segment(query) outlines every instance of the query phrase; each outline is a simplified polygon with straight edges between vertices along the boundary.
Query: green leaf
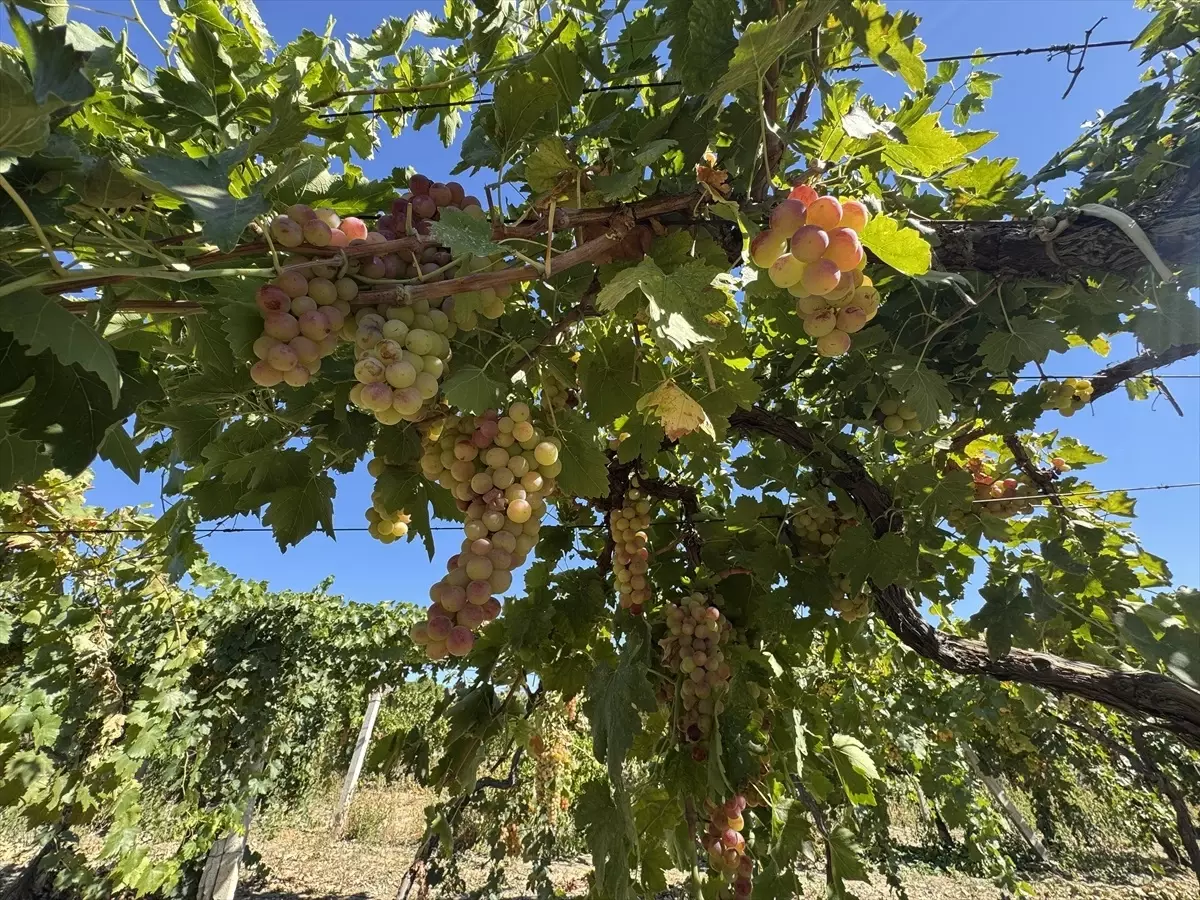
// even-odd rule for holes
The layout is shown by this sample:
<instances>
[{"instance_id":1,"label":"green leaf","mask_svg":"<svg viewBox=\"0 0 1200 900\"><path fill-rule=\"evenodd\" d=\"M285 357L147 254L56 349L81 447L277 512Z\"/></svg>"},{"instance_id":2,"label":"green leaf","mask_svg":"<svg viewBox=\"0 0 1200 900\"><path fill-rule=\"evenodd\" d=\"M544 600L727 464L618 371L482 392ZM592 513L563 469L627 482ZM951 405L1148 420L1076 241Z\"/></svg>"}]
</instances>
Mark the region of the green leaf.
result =
<instances>
[{"instance_id":1,"label":"green leaf","mask_svg":"<svg viewBox=\"0 0 1200 900\"><path fill-rule=\"evenodd\" d=\"M974 627L984 631L989 654L994 658L1002 657L1012 649L1014 635L1026 627L1026 617L1034 611L1031 599L1022 589L1020 578L1015 576L988 581L979 592L984 601L983 605L969 620Z\"/></svg>"},{"instance_id":2,"label":"green leaf","mask_svg":"<svg viewBox=\"0 0 1200 900\"><path fill-rule=\"evenodd\" d=\"M887 376L889 385L914 409L923 427L928 428L937 422L941 412L952 409L954 401L946 382L940 375L921 363L913 363L899 366L889 371Z\"/></svg>"},{"instance_id":3,"label":"green leaf","mask_svg":"<svg viewBox=\"0 0 1200 900\"><path fill-rule=\"evenodd\" d=\"M862 243L880 260L898 271L908 275L922 275L929 271L932 257L930 245L916 229L901 225L894 220L884 216L876 216L870 220L861 235Z\"/></svg>"},{"instance_id":4,"label":"green leaf","mask_svg":"<svg viewBox=\"0 0 1200 900\"><path fill-rule=\"evenodd\" d=\"M99 456L127 475L135 484L139 483L142 469L142 459L139 450L122 423L115 423L109 430L98 448Z\"/></svg>"},{"instance_id":5,"label":"green leaf","mask_svg":"<svg viewBox=\"0 0 1200 900\"><path fill-rule=\"evenodd\" d=\"M1190 299L1183 290L1164 294L1154 300L1156 309L1139 311L1134 318L1134 332L1147 348L1156 352L1162 352L1172 347L1200 342L1200 307Z\"/></svg>"},{"instance_id":6,"label":"green leaf","mask_svg":"<svg viewBox=\"0 0 1200 900\"><path fill-rule=\"evenodd\" d=\"M710 285L719 270L694 258L667 276L652 258L646 257L636 266L621 271L607 284L602 287L597 297L597 307L604 311L611 310L635 288L640 288L648 301L647 311L656 337L683 351L713 340L712 329L702 321L704 315L723 304L724 296Z\"/></svg>"},{"instance_id":7,"label":"green leaf","mask_svg":"<svg viewBox=\"0 0 1200 900\"><path fill-rule=\"evenodd\" d=\"M510 158L521 142L551 130L543 120L547 113L560 103L559 89L551 79L525 71L514 70L498 80L493 92L493 107L494 115L493 138L505 158Z\"/></svg>"},{"instance_id":8,"label":"green leaf","mask_svg":"<svg viewBox=\"0 0 1200 900\"><path fill-rule=\"evenodd\" d=\"M27 355L36 356L48 349L65 367L74 364L96 374L108 387L114 406L120 392L120 377L113 349L96 331L63 307L56 296L47 296L36 290L26 290L0 299L0 330L8 331L22 344L28 347Z\"/></svg>"},{"instance_id":9,"label":"green leaf","mask_svg":"<svg viewBox=\"0 0 1200 900\"><path fill-rule=\"evenodd\" d=\"M22 79L0 66L0 173L6 170L5 158L30 156L45 146L49 138L50 110L38 104L34 97L32 87Z\"/></svg>"},{"instance_id":10,"label":"green leaf","mask_svg":"<svg viewBox=\"0 0 1200 900\"><path fill-rule=\"evenodd\" d=\"M32 77L33 96L36 102L53 110L62 104L79 104L91 96L95 90L80 69L87 57L68 42L68 26L27 25L11 4L8 8L10 24L22 49L26 65Z\"/></svg>"},{"instance_id":11,"label":"green leaf","mask_svg":"<svg viewBox=\"0 0 1200 900\"><path fill-rule=\"evenodd\" d=\"M836 5L832 0L807 0L776 20L751 22L744 30L738 43L728 69L708 94L706 107L720 104L725 97L750 87L757 87L773 64L798 43L801 37L820 24Z\"/></svg>"},{"instance_id":12,"label":"green leaf","mask_svg":"<svg viewBox=\"0 0 1200 900\"><path fill-rule=\"evenodd\" d=\"M624 760L636 737L642 730L640 714L653 712L656 707L654 692L648 679L647 651L642 629L634 629L623 647L616 667L605 661L597 665L588 681L586 708L592 730L594 754L599 762L606 763L611 778L620 781Z\"/></svg>"},{"instance_id":13,"label":"green leaf","mask_svg":"<svg viewBox=\"0 0 1200 900\"><path fill-rule=\"evenodd\" d=\"M878 780L879 776L874 763L861 742L855 738L842 734L832 735L830 749L834 764L844 788L847 798L855 805L875 805L875 798L871 782Z\"/></svg>"},{"instance_id":14,"label":"green leaf","mask_svg":"<svg viewBox=\"0 0 1200 900\"><path fill-rule=\"evenodd\" d=\"M856 881L865 882L869 881L863 853L856 841L853 832L845 826L839 825L831 830L827 841L830 851L830 877L838 894L844 896L842 882L847 881Z\"/></svg>"},{"instance_id":15,"label":"green leaf","mask_svg":"<svg viewBox=\"0 0 1200 900\"><path fill-rule=\"evenodd\" d=\"M968 151L956 136L946 131L941 125L937 114L929 114L901 128L905 140L886 144L881 155L886 164L897 171L909 171L928 177L963 159Z\"/></svg>"},{"instance_id":16,"label":"green leaf","mask_svg":"<svg viewBox=\"0 0 1200 900\"><path fill-rule=\"evenodd\" d=\"M442 385L444 397L448 404L468 413L478 414L497 405L502 387L486 371L476 366L464 366L451 374Z\"/></svg>"},{"instance_id":17,"label":"green leaf","mask_svg":"<svg viewBox=\"0 0 1200 900\"><path fill-rule=\"evenodd\" d=\"M910 33L917 20L909 14L902 13L897 16L889 13L881 2L867 2L839 10L839 15L851 29L854 39L883 70L895 74L900 74L910 88L916 91L923 89L928 78L925 63L919 58L919 52L925 45Z\"/></svg>"},{"instance_id":18,"label":"green leaf","mask_svg":"<svg viewBox=\"0 0 1200 900\"><path fill-rule=\"evenodd\" d=\"M312 473L305 482L286 487L273 493L262 521L271 527L281 550L298 543L319 527L328 537L334 537L332 500L335 492L335 485L330 477L322 473Z\"/></svg>"},{"instance_id":19,"label":"green leaf","mask_svg":"<svg viewBox=\"0 0 1200 900\"><path fill-rule=\"evenodd\" d=\"M555 413L559 428L554 433L563 442L559 457L563 467L558 479L559 486L562 492L570 496L599 498L608 496L609 488L605 455L598 446L594 425L590 425L580 416L564 412Z\"/></svg>"},{"instance_id":20,"label":"green leaf","mask_svg":"<svg viewBox=\"0 0 1200 900\"><path fill-rule=\"evenodd\" d=\"M633 849L625 828L620 826L624 817L613 801L608 782L603 779L594 779L584 786L575 804L574 817L577 829L584 835L592 855L598 897L608 900L634 900L635 896L630 881L630 855Z\"/></svg>"},{"instance_id":21,"label":"green leaf","mask_svg":"<svg viewBox=\"0 0 1200 900\"><path fill-rule=\"evenodd\" d=\"M903 583L908 576L916 570L917 550L915 545L896 533L888 533L876 541L872 527L863 523L841 533L830 558L830 571L836 575L847 575L850 580L850 594L856 593L868 579L880 587L895 583Z\"/></svg>"},{"instance_id":22,"label":"green leaf","mask_svg":"<svg viewBox=\"0 0 1200 900\"><path fill-rule=\"evenodd\" d=\"M525 173L526 179L532 189L539 194L550 192L566 174L574 175L580 171L578 164L569 154L561 137L551 136L541 140L527 158L525 164Z\"/></svg>"},{"instance_id":23,"label":"green leaf","mask_svg":"<svg viewBox=\"0 0 1200 900\"><path fill-rule=\"evenodd\" d=\"M435 547L430 524L428 483L419 473L407 471L394 466L390 466L376 481L373 499L376 492L388 509L405 511L411 518L409 525L408 540L412 540L419 535L424 542L430 561L434 559ZM384 431L402 430L395 426Z\"/></svg>"},{"instance_id":24,"label":"green leaf","mask_svg":"<svg viewBox=\"0 0 1200 900\"><path fill-rule=\"evenodd\" d=\"M193 214L203 225L203 235L224 251L232 250L251 221L269 209L264 198L256 189L246 197L236 197L230 194L228 168L215 157L196 159L156 155L144 158L139 163L141 172L129 172L138 180L146 181L152 189L160 190L187 203Z\"/></svg>"},{"instance_id":25,"label":"green leaf","mask_svg":"<svg viewBox=\"0 0 1200 900\"><path fill-rule=\"evenodd\" d=\"M24 439L11 422L13 414L12 410L0 410L0 490L10 490L19 485L33 483L50 465L50 459L42 453L39 442Z\"/></svg>"},{"instance_id":26,"label":"green leaf","mask_svg":"<svg viewBox=\"0 0 1200 900\"><path fill-rule=\"evenodd\" d=\"M608 423L621 416L632 413L642 390L636 379L636 349L630 336L616 332L598 343L583 355L579 367L579 378L590 419L597 424Z\"/></svg>"},{"instance_id":27,"label":"green leaf","mask_svg":"<svg viewBox=\"0 0 1200 900\"><path fill-rule=\"evenodd\" d=\"M1009 328L998 328L984 338L979 347L979 354L989 371L1002 374L1032 361L1043 362L1051 351L1066 351L1068 347L1060 329L1051 322L1019 316L1009 318Z\"/></svg>"},{"instance_id":28,"label":"green leaf","mask_svg":"<svg viewBox=\"0 0 1200 900\"><path fill-rule=\"evenodd\" d=\"M734 33L736 18L736 7L725 0L684 0L679 5L687 8L671 9L678 27L670 46L670 57L673 68L678 71L685 91L689 94L705 94L725 70L737 46L737 39Z\"/></svg>"},{"instance_id":29,"label":"green leaf","mask_svg":"<svg viewBox=\"0 0 1200 900\"><path fill-rule=\"evenodd\" d=\"M440 219L433 223L431 229L432 235L449 248L453 257L458 258L468 254L483 256L495 253L506 252L504 247L493 241L491 227L486 218L475 218L459 209L446 208L441 211Z\"/></svg>"}]
</instances>

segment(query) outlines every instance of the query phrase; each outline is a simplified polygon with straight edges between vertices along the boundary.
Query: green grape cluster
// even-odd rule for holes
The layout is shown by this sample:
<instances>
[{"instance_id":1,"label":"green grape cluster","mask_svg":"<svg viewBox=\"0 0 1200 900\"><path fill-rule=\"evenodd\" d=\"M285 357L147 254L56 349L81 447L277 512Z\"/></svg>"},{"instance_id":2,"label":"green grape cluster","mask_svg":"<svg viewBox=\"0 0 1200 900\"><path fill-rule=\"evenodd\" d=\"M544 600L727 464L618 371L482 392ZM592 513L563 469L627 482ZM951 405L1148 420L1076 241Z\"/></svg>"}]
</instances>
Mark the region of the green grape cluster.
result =
<instances>
[{"instance_id":1,"label":"green grape cluster","mask_svg":"<svg viewBox=\"0 0 1200 900\"><path fill-rule=\"evenodd\" d=\"M801 539L815 549L827 552L836 542L838 537L842 531L857 524L857 520L842 516L834 503L810 502L801 507L792 517L791 522L793 528Z\"/></svg>"},{"instance_id":2,"label":"green grape cluster","mask_svg":"<svg viewBox=\"0 0 1200 900\"><path fill-rule=\"evenodd\" d=\"M424 476L451 491L465 517L462 550L448 561L446 576L431 588L427 621L414 625L410 636L433 659L466 655L474 644L474 631L500 614L500 604L494 595L504 593L512 583L512 571L522 565L536 544L548 498L556 488L555 480L562 469L558 439L546 437L532 420L529 405L517 401L502 415L495 409L478 416L448 417L424 433L421 465Z\"/></svg>"},{"instance_id":3,"label":"green grape cluster","mask_svg":"<svg viewBox=\"0 0 1200 900\"><path fill-rule=\"evenodd\" d=\"M505 301L512 296L514 289L510 283L496 287L485 287L475 291L468 291L457 295L455 302L459 310L458 324L465 330L472 330L478 327L480 317L493 321L501 317L505 310ZM461 258L458 264L457 278L504 267L504 255L495 253L492 257L469 255Z\"/></svg>"},{"instance_id":4,"label":"green grape cluster","mask_svg":"<svg viewBox=\"0 0 1200 900\"><path fill-rule=\"evenodd\" d=\"M728 689L732 673L722 648L730 642L733 632L732 624L704 594L696 592L679 604L668 604L663 612L668 632L659 642L664 667L678 676L680 711L676 726L682 740L693 746L693 758L700 760L707 758L707 740L715 728L716 718L723 709L723 699ZM674 688L667 686L665 699L674 699Z\"/></svg>"},{"instance_id":5,"label":"green grape cluster","mask_svg":"<svg viewBox=\"0 0 1200 900\"><path fill-rule=\"evenodd\" d=\"M354 338L356 358L354 373L357 384L350 390L350 399L353 404L374 414L381 423L388 425L421 420L439 392L439 381L446 372L451 353L449 339L456 331L454 324L442 309L431 308L422 300L411 305L387 308L386 317L368 308L357 312Z\"/></svg>"},{"instance_id":6,"label":"green grape cluster","mask_svg":"<svg viewBox=\"0 0 1200 900\"><path fill-rule=\"evenodd\" d=\"M902 436L923 431L923 425L920 421L916 412L911 406L895 397L885 397L878 402L876 419L888 433L898 436Z\"/></svg>"},{"instance_id":7,"label":"green grape cluster","mask_svg":"<svg viewBox=\"0 0 1200 900\"><path fill-rule=\"evenodd\" d=\"M852 595L848 590L848 584L844 578L839 583L831 602L832 607L842 619L848 622L854 622L868 615L870 608L870 597L865 591Z\"/></svg>"},{"instance_id":8,"label":"green grape cluster","mask_svg":"<svg viewBox=\"0 0 1200 900\"><path fill-rule=\"evenodd\" d=\"M648 572L650 556L647 531L650 521L651 503L637 486L636 477L631 480L632 487L626 492L621 508L609 511L609 528L613 543L613 570L618 592L620 608L627 609L634 615L641 615L652 596Z\"/></svg>"},{"instance_id":9,"label":"green grape cluster","mask_svg":"<svg viewBox=\"0 0 1200 900\"><path fill-rule=\"evenodd\" d=\"M1069 417L1089 403L1093 394L1093 386L1089 380L1080 378L1069 378L1060 382L1056 381L1048 381L1043 386L1047 395L1041 407L1045 410L1057 409L1062 415Z\"/></svg>"},{"instance_id":10,"label":"green grape cluster","mask_svg":"<svg viewBox=\"0 0 1200 900\"><path fill-rule=\"evenodd\" d=\"M365 516L368 522L368 534L385 544L390 544L395 540L406 536L412 518L402 509L396 510L389 508L377 484L371 493L372 506L366 510ZM368 473L377 480L390 468L381 458L374 458L368 464Z\"/></svg>"},{"instance_id":11,"label":"green grape cluster","mask_svg":"<svg viewBox=\"0 0 1200 900\"><path fill-rule=\"evenodd\" d=\"M743 795L736 795L718 806L706 801L707 826L702 839L702 844L707 852L710 869L721 876L723 882L717 895L720 900L744 900L752 894L753 859L749 855L745 839L742 833L745 829L744 813L748 803Z\"/></svg>"}]
</instances>

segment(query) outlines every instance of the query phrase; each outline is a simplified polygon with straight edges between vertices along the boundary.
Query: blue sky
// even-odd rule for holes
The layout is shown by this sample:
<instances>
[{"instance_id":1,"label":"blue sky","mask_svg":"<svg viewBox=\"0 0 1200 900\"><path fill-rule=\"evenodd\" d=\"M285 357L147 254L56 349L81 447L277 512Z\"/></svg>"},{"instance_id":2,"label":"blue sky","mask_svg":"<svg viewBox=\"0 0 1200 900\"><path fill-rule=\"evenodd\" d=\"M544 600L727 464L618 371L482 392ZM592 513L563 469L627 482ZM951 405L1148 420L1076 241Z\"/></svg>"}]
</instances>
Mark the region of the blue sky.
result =
<instances>
[{"instance_id":1,"label":"blue sky","mask_svg":"<svg viewBox=\"0 0 1200 900\"><path fill-rule=\"evenodd\" d=\"M1063 56L1047 62L1044 55L992 61L985 69L1002 74L985 112L971 123L1000 133L985 151L989 156L1018 156L1021 171L1031 172L1078 136L1081 123L1118 104L1137 86L1140 69L1137 54L1115 48L1094 50L1069 98L1059 99L1069 79ZM270 534L215 534L202 541L214 560L243 577L268 580L275 588L308 589L330 573L335 577L334 590L358 601L407 600L422 602L461 539L456 531L437 532L437 558L431 567L420 542L383 546L364 533L342 534L336 541L316 534L282 555ZM1069 420L1049 415L1040 424L1045 430L1057 426L1108 456L1109 461L1088 473L1100 489L1200 481L1200 381L1184 379L1167 382L1188 417L1180 419L1165 401L1131 403L1118 391ZM1085 30L1103 15L1108 17L1093 36L1098 41L1134 37L1149 18L1124 0L912 0L903 6L923 17L920 33L930 56L968 53L976 49L1005 49L1080 41ZM1137 529L1148 549L1168 559L1178 583L1200 585L1200 489L1139 493ZM305 28L321 32L332 9L337 14L336 34L369 33L386 15L406 15L425 4L377 0L343 0L335 5L313 0L257 0L271 33L282 44ZM433 128L387 140L374 159L362 163L368 175L386 175L395 166L410 165L435 178L445 178L457 160L457 148L443 149ZM138 485L100 461L90 501L105 506L145 503L160 510L159 483L151 476ZM361 526L373 482L364 467L338 479L334 526ZM1048 374L1087 375L1107 363L1085 348L1047 361ZM883 72L858 72L876 99L896 102L904 85ZM162 58L141 29L131 25L129 41L148 66ZM148 24L161 37L167 21L152 1L139 4ZM116 29L125 24L111 16L73 10L71 14L91 24ZM95 10L129 14L129 4L115 0L91 0L86 5ZM1163 374L1200 375L1200 361L1191 359L1164 370ZM1135 353L1132 340L1114 340L1110 362ZM0 39L12 42L6 25L0 25ZM1051 195L1060 195L1066 184L1051 185ZM971 612L970 602L958 611Z\"/></svg>"}]
</instances>

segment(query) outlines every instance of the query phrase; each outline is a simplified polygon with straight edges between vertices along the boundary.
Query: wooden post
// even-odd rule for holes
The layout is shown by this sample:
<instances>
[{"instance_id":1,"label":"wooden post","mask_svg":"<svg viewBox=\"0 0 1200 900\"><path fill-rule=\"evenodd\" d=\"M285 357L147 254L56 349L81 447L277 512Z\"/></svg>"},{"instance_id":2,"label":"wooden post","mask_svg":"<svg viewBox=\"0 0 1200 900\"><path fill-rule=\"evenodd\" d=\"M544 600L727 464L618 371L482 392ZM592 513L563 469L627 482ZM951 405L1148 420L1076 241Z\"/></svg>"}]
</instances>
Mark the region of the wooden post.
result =
<instances>
[{"instance_id":1,"label":"wooden post","mask_svg":"<svg viewBox=\"0 0 1200 900\"><path fill-rule=\"evenodd\" d=\"M351 803L370 742L383 695L383 690L377 690L371 694L344 781L332 822L331 831L334 839L340 839L344 832Z\"/></svg>"},{"instance_id":2,"label":"wooden post","mask_svg":"<svg viewBox=\"0 0 1200 900\"><path fill-rule=\"evenodd\" d=\"M1050 863L1050 855L1037 834L1011 800L1001 784L994 778L984 773L980 766L979 760L973 748L965 743L960 745L963 755L972 771L987 788L1021 836L1043 863Z\"/></svg>"},{"instance_id":3,"label":"wooden post","mask_svg":"<svg viewBox=\"0 0 1200 900\"><path fill-rule=\"evenodd\" d=\"M255 807L255 798L251 797L247 803L240 832L232 832L217 840L208 853L197 892L197 900L234 900L239 880L241 864Z\"/></svg>"}]
</instances>

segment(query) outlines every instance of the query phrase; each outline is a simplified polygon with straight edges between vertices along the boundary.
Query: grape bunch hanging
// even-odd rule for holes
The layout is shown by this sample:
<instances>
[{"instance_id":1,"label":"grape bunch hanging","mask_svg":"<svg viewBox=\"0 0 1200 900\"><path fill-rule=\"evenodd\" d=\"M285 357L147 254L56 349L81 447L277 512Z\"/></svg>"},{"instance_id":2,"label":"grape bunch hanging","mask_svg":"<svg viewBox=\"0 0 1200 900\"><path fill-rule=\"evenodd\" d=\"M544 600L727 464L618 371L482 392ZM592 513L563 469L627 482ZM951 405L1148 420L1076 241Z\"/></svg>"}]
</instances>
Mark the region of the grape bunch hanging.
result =
<instances>
[{"instance_id":1,"label":"grape bunch hanging","mask_svg":"<svg viewBox=\"0 0 1200 900\"><path fill-rule=\"evenodd\" d=\"M857 519L842 514L835 503L811 501L802 505L792 517L791 524L798 537L817 552L828 552L836 542L841 532L857 524Z\"/></svg>"},{"instance_id":2,"label":"grape bunch hanging","mask_svg":"<svg viewBox=\"0 0 1200 900\"><path fill-rule=\"evenodd\" d=\"M651 503L638 486L634 477L619 509L612 509L609 514L609 526L613 544L613 570L621 608L629 610L633 615L641 615L652 597L648 574L650 555L647 530L650 522Z\"/></svg>"},{"instance_id":3,"label":"grape bunch hanging","mask_svg":"<svg viewBox=\"0 0 1200 900\"><path fill-rule=\"evenodd\" d=\"M832 358L846 353L851 345L850 335L861 330L877 313L881 296L865 273L866 255L859 235L871 217L865 205L855 200L840 201L833 196L821 196L809 185L799 184L772 210L769 227L752 239L750 253L753 264L766 269L772 283L795 297L797 314L803 319L804 332L816 340L817 353Z\"/></svg>"},{"instance_id":4,"label":"grape bunch hanging","mask_svg":"<svg viewBox=\"0 0 1200 900\"><path fill-rule=\"evenodd\" d=\"M411 522L411 516L402 509L394 509L387 503L378 481L391 467L383 459L376 457L368 463L368 473L377 480L371 495L372 506L367 509L365 515L368 522L368 534L385 544L389 544L399 538L405 537L408 533L408 527Z\"/></svg>"},{"instance_id":5,"label":"grape bunch hanging","mask_svg":"<svg viewBox=\"0 0 1200 900\"><path fill-rule=\"evenodd\" d=\"M969 513L976 515L989 515L1005 519L1031 512L1035 506L1037 490L1025 478L999 477L995 465L980 457L970 457L962 467L952 462L948 464L951 469L964 468L973 480L971 497L975 502L970 504ZM949 522L961 529L971 524L966 512L955 512L946 516Z\"/></svg>"},{"instance_id":6,"label":"grape bunch hanging","mask_svg":"<svg viewBox=\"0 0 1200 900\"><path fill-rule=\"evenodd\" d=\"M341 298L346 292L351 300L357 293L357 285L348 279L339 279L336 283L310 270L307 276L299 270L283 271L273 282L259 288L256 294L256 304L263 317L263 334L255 340L252 349L257 361L250 369L251 379L260 386L271 387L284 383L293 387L302 387L320 370L321 360L334 352L338 343L337 335L350 311L349 301ZM349 287L341 287L344 280Z\"/></svg>"},{"instance_id":7,"label":"grape bunch hanging","mask_svg":"<svg viewBox=\"0 0 1200 900\"><path fill-rule=\"evenodd\" d=\"M853 622L865 617L870 612L870 599L867 593L861 591L855 594L849 593L848 579L841 579L838 584L838 588L831 601L831 605L835 612L844 620L848 622Z\"/></svg>"},{"instance_id":8,"label":"grape bunch hanging","mask_svg":"<svg viewBox=\"0 0 1200 900\"><path fill-rule=\"evenodd\" d=\"M1087 405L1091 400L1093 393L1093 387L1089 379L1075 378L1068 378L1060 382L1051 380L1044 383L1043 387L1046 392L1046 398L1041 406L1045 410L1057 409L1062 415L1069 417Z\"/></svg>"},{"instance_id":9,"label":"grape bunch hanging","mask_svg":"<svg viewBox=\"0 0 1200 900\"><path fill-rule=\"evenodd\" d=\"M432 660L467 654L474 643L474 631L500 614L500 602L494 597L511 587L513 570L521 566L534 547L547 509L546 500L556 488L555 478L561 471L558 441L546 437L532 420L529 405L519 402L512 404L504 416L494 409L479 416L448 417L424 435L421 465L424 476L451 491L465 517L464 538L460 552L449 559L445 576L431 588L427 620L414 626L411 635Z\"/></svg>"},{"instance_id":10,"label":"grape bunch hanging","mask_svg":"<svg viewBox=\"0 0 1200 900\"><path fill-rule=\"evenodd\" d=\"M743 815L748 803L743 795L736 795L718 806L706 800L707 826L701 843L707 852L710 869L721 876L725 883L719 890L718 897L727 900L734 898L741 900L750 896L752 889L753 859L749 855L743 833L745 826Z\"/></svg>"},{"instance_id":11,"label":"grape bunch hanging","mask_svg":"<svg viewBox=\"0 0 1200 900\"><path fill-rule=\"evenodd\" d=\"M423 300L413 305L387 308L385 316L368 309L358 311L354 336L356 361L354 373L357 384L350 391L350 402L374 415L382 424L393 425L403 421L419 421L439 392L439 380L445 374L451 353L449 341L456 331L454 324L442 309L432 308Z\"/></svg>"},{"instance_id":12,"label":"grape bunch hanging","mask_svg":"<svg viewBox=\"0 0 1200 900\"><path fill-rule=\"evenodd\" d=\"M668 633L659 641L664 667L677 675L677 687L666 687L666 699L674 700L674 689L679 691L679 715L676 726L683 741L693 746L693 758L700 760L707 758L707 741L715 726L732 673L723 649L732 638L732 625L716 605L703 594L698 592L692 594L680 604L669 604L663 611Z\"/></svg>"},{"instance_id":13,"label":"grape bunch hanging","mask_svg":"<svg viewBox=\"0 0 1200 900\"><path fill-rule=\"evenodd\" d=\"M876 410L876 418L879 423L888 433L898 436L905 436L923 431L923 424L919 419L916 411L908 404L895 397L884 397L878 403Z\"/></svg>"}]
</instances>

